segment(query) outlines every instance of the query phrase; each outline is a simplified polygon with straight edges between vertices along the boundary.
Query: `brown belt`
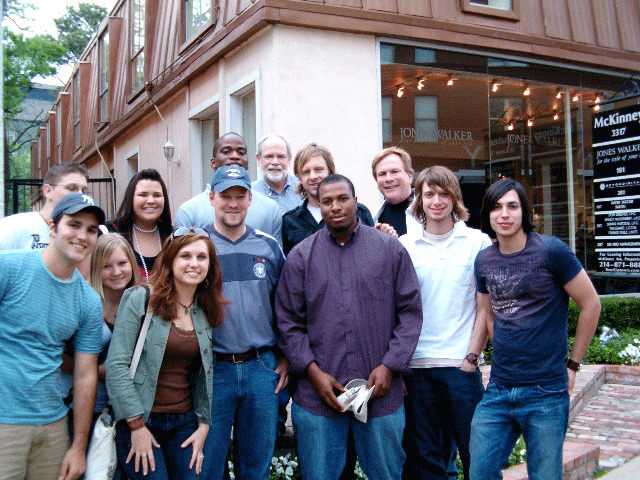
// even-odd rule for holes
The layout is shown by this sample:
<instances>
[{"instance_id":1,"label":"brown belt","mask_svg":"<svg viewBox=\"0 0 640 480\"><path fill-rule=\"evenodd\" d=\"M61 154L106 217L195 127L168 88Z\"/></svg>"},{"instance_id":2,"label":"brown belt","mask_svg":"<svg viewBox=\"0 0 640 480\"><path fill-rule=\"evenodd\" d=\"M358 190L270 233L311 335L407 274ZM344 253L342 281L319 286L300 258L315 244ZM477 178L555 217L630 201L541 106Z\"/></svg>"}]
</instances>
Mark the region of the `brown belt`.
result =
<instances>
[{"instance_id":1,"label":"brown belt","mask_svg":"<svg viewBox=\"0 0 640 480\"><path fill-rule=\"evenodd\" d=\"M216 360L221 361L235 363L242 363L251 360L255 358L260 354L270 351L273 347L262 347L258 349L253 349L244 353L236 354L232 354L216 353Z\"/></svg>"}]
</instances>

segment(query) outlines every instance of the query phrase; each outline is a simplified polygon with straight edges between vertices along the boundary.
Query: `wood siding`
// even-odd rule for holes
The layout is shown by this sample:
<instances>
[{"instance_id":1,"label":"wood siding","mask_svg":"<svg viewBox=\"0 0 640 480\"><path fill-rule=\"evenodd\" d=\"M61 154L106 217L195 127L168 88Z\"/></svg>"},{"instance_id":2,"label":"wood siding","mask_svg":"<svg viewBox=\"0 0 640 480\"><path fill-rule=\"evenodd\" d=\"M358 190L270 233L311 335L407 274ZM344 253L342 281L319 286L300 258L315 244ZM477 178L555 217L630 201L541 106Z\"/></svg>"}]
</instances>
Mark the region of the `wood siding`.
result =
<instances>
[{"instance_id":1,"label":"wood siding","mask_svg":"<svg viewBox=\"0 0 640 480\"><path fill-rule=\"evenodd\" d=\"M520 18L516 20L463 12L459 0L212 0L213 14L216 19L202 29L196 39L184 39L182 0L146 0L145 67L146 88L136 92L130 91L130 0L120 0L111 13L106 26L109 30L109 125L98 127L98 35L94 36L81 59L81 92L73 92L71 81L62 95L82 95L82 122L80 148L73 150L73 106L67 101L63 125L63 161L71 160L85 162L95 155L96 136L100 148L107 148L122 134L132 129L158 104L169 99L207 68L270 24L279 23L299 27L341 31L500 52L628 72L640 72L640 2L636 0L521 0ZM44 144L40 142L38 155L42 160Z\"/></svg>"}]
</instances>

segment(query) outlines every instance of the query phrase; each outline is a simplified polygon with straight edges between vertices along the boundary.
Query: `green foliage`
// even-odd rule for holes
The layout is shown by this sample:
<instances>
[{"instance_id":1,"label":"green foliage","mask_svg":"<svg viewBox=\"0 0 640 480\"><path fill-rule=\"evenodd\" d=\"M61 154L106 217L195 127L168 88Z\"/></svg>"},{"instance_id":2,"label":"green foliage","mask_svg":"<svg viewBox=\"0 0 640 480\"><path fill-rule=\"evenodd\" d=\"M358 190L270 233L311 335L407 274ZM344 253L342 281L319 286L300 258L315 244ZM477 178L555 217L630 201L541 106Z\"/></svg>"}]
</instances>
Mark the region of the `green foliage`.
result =
<instances>
[{"instance_id":1,"label":"green foliage","mask_svg":"<svg viewBox=\"0 0 640 480\"><path fill-rule=\"evenodd\" d=\"M620 332L628 330L640 328L640 298L630 297L606 297L601 298L602 310L599 322L599 325L605 325ZM575 336L575 333L579 311L575 302L571 301L569 305L569 320L568 331L570 336Z\"/></svg>"},{"instance_id":2,"label":"green foliage","mask_svg":"<svg viewBox=\"0 0 640 480\"><path fill-rule=\"evenodd\" d=\"M99 26L102 19L107 15L107 11L104 7L87 3L79 3L78 7L68 6L64 15L54 21L58 30L58 35L60 43L68 50L67 55L67 60L74 60L79 58L90 39Z\"/></svg>"},{"instance_id":3,"label":"green foliage","mask_svg":"<svg viewBox=\"0 0 640 480\"><path fill-rule=\"evenodd\" d=\"M27 37L21 33L16 33L5 29L3 38L4 72L4 111L5 117L13 117L19 110L19 106L26 96L32 80L36 76L46 77L56 73L57 67L63 64L66 49L50 35L38 35Z\"/></svg>"},{"instance_id":4,"label":"green foliage","mask_svg":"<svg viewBox=\"0 0 640 480\"><path fill-rule=\"evenodd\" d=\"M637 349L640 344L640 329L632 329L624 331L619 331L620 338L613 338L604 345L600 345L599 336L602 328L598 328L597 332L587 350L583 359L583 363L588 364L606 364L633 365L638 363L638 359L637 355L633 355L634 347ZM574 337L569 337L569 351L573 347ZM619 354L626 350L631 350L632 354L627 353Z\"/></svg>"}]
</instances>

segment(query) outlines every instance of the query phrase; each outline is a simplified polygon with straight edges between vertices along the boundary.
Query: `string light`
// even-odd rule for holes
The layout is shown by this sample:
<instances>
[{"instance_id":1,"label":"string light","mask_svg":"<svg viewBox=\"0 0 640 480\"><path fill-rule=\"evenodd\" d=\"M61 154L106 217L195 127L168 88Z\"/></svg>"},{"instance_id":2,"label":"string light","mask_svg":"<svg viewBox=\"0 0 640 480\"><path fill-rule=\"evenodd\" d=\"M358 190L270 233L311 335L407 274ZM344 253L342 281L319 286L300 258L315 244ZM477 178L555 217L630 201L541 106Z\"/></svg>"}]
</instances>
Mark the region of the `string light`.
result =
<instances>
[{"instance_id":1,"label":"string light","mask_svg":"<svg viewBox=\"0 0 640 480\"><path fill-rule=\"evenodd\" d=\"M402 97L404 95L405 87L404 85L400 85L398 86L397 87L397 92L396 94L398 98Z\"/></svg>"}]
</instances>

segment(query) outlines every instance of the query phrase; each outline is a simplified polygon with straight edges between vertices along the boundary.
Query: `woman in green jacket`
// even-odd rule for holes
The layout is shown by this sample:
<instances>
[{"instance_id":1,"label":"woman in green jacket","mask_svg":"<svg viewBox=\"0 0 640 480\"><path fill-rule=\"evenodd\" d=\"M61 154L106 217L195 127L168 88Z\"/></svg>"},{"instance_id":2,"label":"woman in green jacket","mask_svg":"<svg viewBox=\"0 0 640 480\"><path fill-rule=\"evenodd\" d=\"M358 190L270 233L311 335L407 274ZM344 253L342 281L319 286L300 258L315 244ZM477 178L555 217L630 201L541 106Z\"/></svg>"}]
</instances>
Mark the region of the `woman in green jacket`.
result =
<instances>
[{"instance_id":1,"label":"woman in green jacket","mask_svg":"<svg viewBox=\"0 0 640 480\"><path fill-rule=\"evenodd\" d=\"M193 479L200 473L203 458L202 450L209 428L213 359L211 351L211 328L221 324L225 300L222 296L222 280L213 245L204 229L183 227L176 230L166 241L153 269L150 279L151 294L143 286L127 290L123 296L118 311L106 365L106 383L116 419L116 444L118 457L129 479ZM129 367L146 310L147 298L149 311L153 312L138 367L132 380Z\"/></svg>"}]
</instances>

